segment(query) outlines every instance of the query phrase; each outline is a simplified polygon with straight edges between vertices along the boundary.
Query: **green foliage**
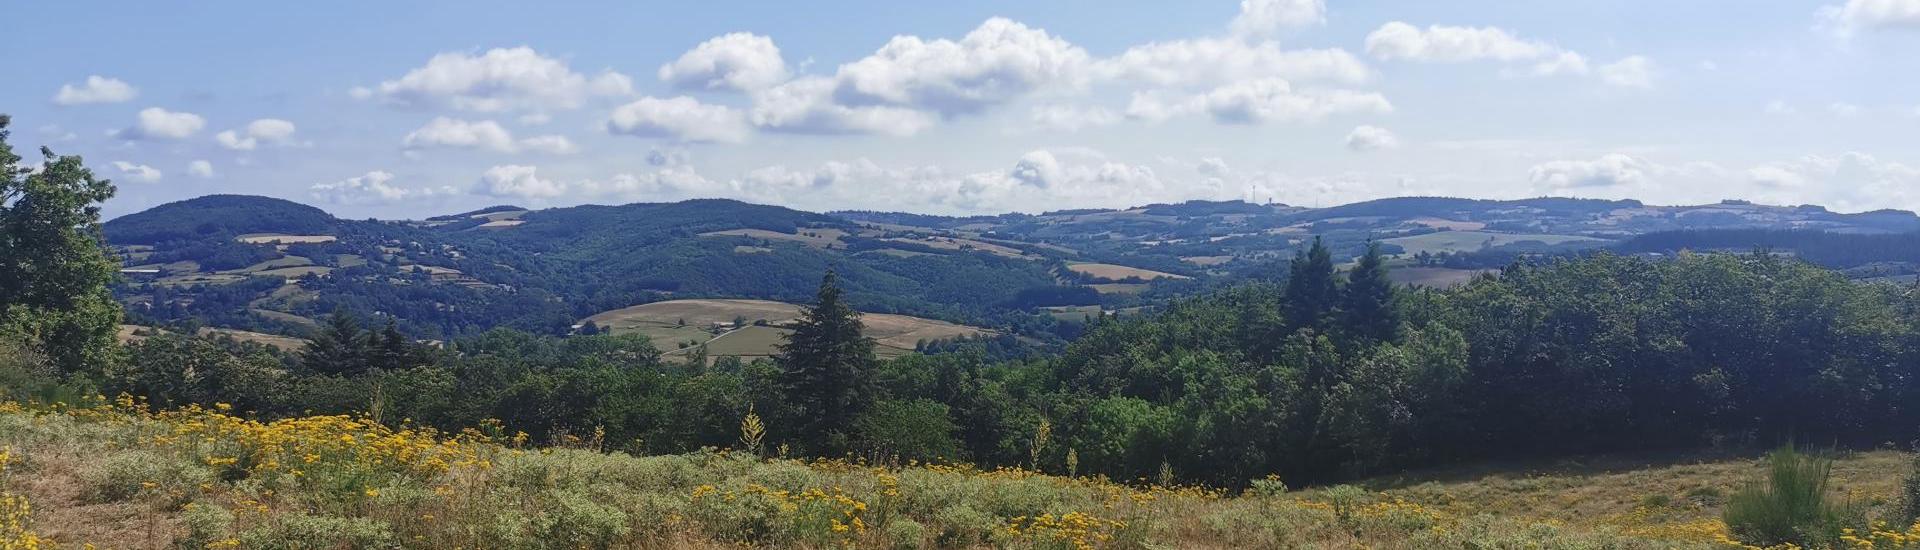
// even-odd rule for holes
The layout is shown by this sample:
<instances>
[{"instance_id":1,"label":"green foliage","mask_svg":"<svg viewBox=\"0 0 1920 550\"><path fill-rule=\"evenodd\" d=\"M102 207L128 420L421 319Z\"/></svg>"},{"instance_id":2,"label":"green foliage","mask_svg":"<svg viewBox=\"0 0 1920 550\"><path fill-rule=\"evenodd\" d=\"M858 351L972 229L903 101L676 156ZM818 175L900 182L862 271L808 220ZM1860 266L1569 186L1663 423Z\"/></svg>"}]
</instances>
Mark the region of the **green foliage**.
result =
<instances>
[{"instance_id":1,"label":"green foliage","mask_svg":"<svg viewBox=\"0 0 1920 550\"><path fill-rule=\"evenodd\" d=\"M116 267L100 241L100 204L116 192L109 181L96 179L78 156L58 156L44 146L38 172L23 166L7 140L10 118L0 113L0 339L21 342L46 355L51 364L64 373L73 373L107 364L122 311L106 287L116 277Z\"/></svg>"},{"instance_id":2,"label":"green foliage","mask_svg":"<svg viewBox=\"0 0 1920 550\"><path fill-rule=\"evenodd\" d=\"M1916 456L1909 470L1902 480L1901 487L1901 492L1897 501L1898 509L1897 519L1901 520L1902 524L1911 525L1915 522L1920 520L1920 456Z\"/></svg>"},{"instance_id":3,"label":"green foliage","mask_svg":"<svg viewBox=\"0 0 1920 550\"><path fill-rule=\"evenodd\" d=\"M914 460L928 462L944 459L949 460L960 456L958 443L952 435L959 430L949 418L949 409L946 405L927 399L885 400L876 402L854 422L852 433L856 434L863 451L876 458L895 461Z\"/></svg>"},{"instance_id":4,"label":"green foliage","mask_svg":"<svg viewBox=\"0 0 1920 550\"><path fill-rule=\"evenodd\" d=\"M797 409L797 427L794 440L823 454L835 454L847 448L854 419L866 410L872 399L870 371L875 367L874 342L863 334L859 313L844 303L833 272L829 271L822 279L815 303L805 310L785 343L780 346L776 362L781 368L781 384L788 402Z\"/></svg>"},{"instance_id":5,"label":"green foliage","mask_svg":"<svg viewBox=\"0 0 1920 550\"><path fill-rule=\"evenodd\" d=\"M1286 300L1283 314L1290 330L1305 328L1323 329L1327 326L1339 299L1339 281L1336 277L1330 252L1320 238L1316 237L1309 248L1298 251L1290 263L1286 286Z\"/></svg>"},{"instance_id":6,"label":"green foliage","mask_svg":"<svg viewBox=\"0 0 1920 550\"><path fill-rule=\"evenodd\" d=\"M191 199L164 204L141 212L120 217L106 223L104 229L110 242L121 244L157 244L172 241L230 241L236 236L254 233L274 233L300 235L330 234L338 222L334 217L317 208L282 199L241 195L208 195Z\"/></svg>"},{"instance_id":7,"label":"green foliage","mask_svg":"<svg viewBox=\"0 0 1920 550\"><path fill-rule=\"evenodd\" d=\"M1828 486L1832 465L1831 459L1798 453L1791 445L1771 452L1766 459L1766 477L1750 484L1730 497L1723 511L1723 518L1733 536L1742 542L1764 547L1789 543L1809 547L1837 542L1843 528L1860 526L1859 515L1848 503L1834 503Z\"/></svg>"}]
</instances>

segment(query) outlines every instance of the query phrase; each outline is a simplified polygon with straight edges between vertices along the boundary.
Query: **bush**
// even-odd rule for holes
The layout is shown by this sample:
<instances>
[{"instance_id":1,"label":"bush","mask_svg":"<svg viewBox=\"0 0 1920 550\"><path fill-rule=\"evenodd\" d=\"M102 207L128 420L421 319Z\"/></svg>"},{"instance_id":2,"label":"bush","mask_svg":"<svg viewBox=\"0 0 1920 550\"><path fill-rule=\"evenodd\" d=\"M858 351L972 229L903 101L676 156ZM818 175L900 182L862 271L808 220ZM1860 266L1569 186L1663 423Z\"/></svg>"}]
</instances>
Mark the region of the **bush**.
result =
<instances>
[{"instance_id":1,"label":"bush","mask_svg":"<svg viewBox=\"0 0 1920 550\"><path fill-rule=\"evenodd\" d=\"M1763 547L1790 544L1812 547L1837 541L1843 528L1857 522L1858 513L1849 504L1829 502L1828 482L1832 466L1831 459L1801 454L1789 446L1772 452L1767 457L1768 470L1766 479L1753 482L1730 497L1723 512L1723 519L1733 536L1742 542Z\"/></svg>"},{"instance_id":2,"label":"bush","mask_svg":"<svg viewBox=\"0 0 1920 550\"><path fill-rule=\"evenodd\" d=\"M199 464L145 450L118 451L89 461L80 473L87 501L97 503L125 501L143 494L166 495L174 498L195 493L201 484L213 481L215 476L212 470Z\"/></svg>"},{"instance_id":3,"label":"bush","mask_svg":"<svg viewBox=\"0 0 1920 550\"><path fill-rule=\"evenodd\" d=\"M1898 503L1898 513L1903 525L1911 525L1920 520L1920 455L1915 455L1910 470L1903 480L1901 487L1901 493Z\"/></svg>"}]
</instances>

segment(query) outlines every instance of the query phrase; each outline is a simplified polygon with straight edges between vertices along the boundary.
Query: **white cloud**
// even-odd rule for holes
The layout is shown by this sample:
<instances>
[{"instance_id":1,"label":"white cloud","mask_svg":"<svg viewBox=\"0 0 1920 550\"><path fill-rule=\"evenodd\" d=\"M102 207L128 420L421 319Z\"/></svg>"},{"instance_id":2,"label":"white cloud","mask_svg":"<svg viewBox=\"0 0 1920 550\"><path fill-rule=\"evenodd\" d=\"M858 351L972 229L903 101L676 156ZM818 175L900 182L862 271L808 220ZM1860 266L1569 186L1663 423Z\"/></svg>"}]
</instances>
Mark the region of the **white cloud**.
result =
<instances>
[{"instance_id":1,"label":"white cloud","mask_svg":"<svg viewBox=\"0 0 1920 550\"><path fill-rule=\"evenodd\" d=\"M830 79L822 77L799 78L755 93L749 119L754 126L770 131L807 134L874 134L900 136L913 135L933 125L937 118L930 113L908 108L883 105L848 106L837 103L832 95L836 84Z\"/></svg>"},{"instance_id":2,"label":"white cloud","mask_svg":"<svg viewBox=\"0 0 1920 550\"><path fill-rule=\"evenodd\" d=\"M1550 58L1537 63L1532 67L1530 72L1536 76L1576 75L1587 75L1590 71L1587 58L1579 53L1568 51L1562 51Z\"/></svg>"},{"instance_id":3,"label":"white cloud","mask_svg":"<svg viewBox=\"0 0 1920 550\"><path fill-rule=\"evenodd\" d=\"M479 148L502 152L512 152L516 147L510 132L496 122L489 119L475 122L445 117L437 117L420 128L413 131L403 138L403 147L410 149L418 149L436 147L463 148Z\"/></svg>"},{"instance_id":4,"label":"white cloud","mask_svg":"<svg viewBox=\"0 0 1920 550\"><path fill-rule=\"evenodd\" d=\"M1377 58L1385 60L1398 59L1432 62L1459 62L1488 59L1510 61L1538 59L1557 53L1557 49L1546 43L1521 39L1504 30L1493 27L1466 27L1433 25L1424 30L1407 23L1396 21L1384 24L1365 38L1367 52Z\"/></svg>"},{"instance_id":5,"label":"white cloud","mask_svg":"<svg viewBox=\"0 0 1920 550\"><path fill-rule=\"evenodd\" d=\"M578 148L566 136L556 135L543 135L519 140L518 145L521 150L533 151L556 155L566 155L578 152Z\"/></svg>"},{"instance_id":6,"label":"white cloud","mask_svg":"<svg viewBox=\"0 0 1920 550\"><path fill-rule=\"evenodd\" d=\"M162 108L150 107L140 111L137 116L137 121L134 126L112 133L116 137L129 140L160 139L185 139L205 127L205 119L193 113L168 111Z\"/></svg>"},{"instance_id":7,"label":"white cloud","mask_svg":"<svg viewBox=\"0 0 1920 550\"><path fill-rule=\"evenodd\" d=\"M567 137L556 135L547 135L515 140L509 130L493 120L469 121L444 117L437 117L403 138L403 147L409 150L417 150L436 147L447 148L481 149L506 153L533 151L554 154L571 154L578 150Z\"/></svg>"},{"instance_id":8,"label":"white cloud","mask_svg":"<svg viewBox=\"0 0 1920 550\"><path fill-rule=\"evenodd\" d=\"M138 89L118 79L90 74L82 85L63 84L52 99L54 103L64 106L104 103L118 103L128 101L138 96Z\"/></svg>"},{"instance_id":9,"label":"white cloud","mask_svg":"<svg viewBox=\"0 0 1920 550\"><path fill-rule=\"evenodd\" d=\"M741 91L760 90L786 81L789 75L778 48L770 38L744 32L734 32L707 40L673 61L660 67L657 72L659 78L679 88L697 90L731 89Z\"/></svg>"},{"instance_id":10,"label":"white cloud","mask_svg":"<svg viewBox=\"0 0 1920 550\"><path fill-rule=\"evenodd\" d=\"M1828 105L1827 108L1830 113L1838 117L1847 118L1858 116L1862 112L1862 108L1855 104L1844 102L1835 102Z\"/></svg>"},{"instance_id":11,"label":"white cloud","mask_svg":"<svg viewBox=\"0 0 1920 550\"><path fill-rule=\"evenodd\" d=\"M1608 187L1639 184L1647 181L1655 167L1647 161L1621 153L1610 153L1593 160L1560 160L1547 162L1536 165L1529 172L1529 180L1538 187L1548 190L1563 190L1575 188Z\"/></svg>"},{"instance_id":12,"label":"white cloud","mask_svg":"<svg viewBox=\"0 0 1920 550\"><path fill-rule=\"evenodd\" d=\"M1824 24L1833 28L1844 34L1859 29L1895 28L1920 29L1920 0L1847 0L1844 4L1823 6L1818 13Z\"/></svg>"},{"instance_id":13,"label":"white cloud","mask_svg":"<svg viewBox=\"0 0 1920 550\"><path fill-rule=\"evenodd\" d=\"M411 199L454 194L459 192L451 187L429 188L407 188L389 184L396 177L387 171L375 170L362 175L330 183L320 183L310 186L309 194L316 199L335 204L364 204L387 203Z\"/></svg>"},{"instance_id":14,"label":"white cloud","mask_svg":"<svg viewBox=\"0 0 1920 550\"><path fill-rule=\"evenodd\" d=\"M560 182L538 178L537 167L521 165L500 165L489 168L482 176L476 191L480 194L497 197L515 197L525 199L542 199L558 197L566 193L567 186Z\"/></svg>"},{"instance_id":15,"label":"white cloud","mask_svg":"<svg viewBox=\"0 0 1920 550\"><path fill-rule=\"evenodd\" d=\"M1345 142L1347 148L1354 151L1365 152L1393 149L1399 147L1399 140L1397 136L1387 129L1366 125L1362 125L1353 129L1348 135Z\"/></svg>"},{"instance_id":16,"label":"white cloud","mask_svg":"<svg viewBox=\"0 0 1920 550\"><path fill-rule=\"evenodd\" d=\"M650 137L668 137L687 142L743 142L751 131L745 115L728 106L704 104L690 97L680 96L666 99L646 97L614 109L605 127L611 133Z\"/></svg>"},{"instance_id":17,"label":"white cloud","mask_svg":"<svg viewBox=\"0 0 1920 550\"><path fill-rule=\"evenodd\" d=\"M261 142L272 143L289 143L296 130L295 124L285 120L268 118L254 120L245 127L244 133L234 130L222 131L215 136L217 141L224 147L233 150L254 150Z\"/></svg>"},{"instance_id":18,"label":"white cloud","mask_svg":"<svg viewBox=\"0 0 1920 550\"><path fill-rule=\"evenodd\" d=\"M377 96L402 105L444 104L456 109L489 112L516 110L537 112L579 108L593 97L618 97L632 95L631 78L608 69L590 78L574 71L563 61L541 55L530 47L513 48L495 48L478 55L462 52L442 53L398 79L383 82L374 89L360 89L352 92L356 97L367 98Z\"/></svg>"},{"instance_id":19,"label":"white cloud","mask_svg":"<svg viewBox=\"0 0 1920 550\"><path fill-rule=\"evenodd\" d=\"M187 173L193 176L203 178L212 178L215 174L212 164L206 160L195 160L188 163Z\"/></svg>"},{"instance_id":20,"label":"white cloud","mask_svg":"<svg viewBox=\"0 0 1920 550\"><path fill-rule=\"evenodd\" d=\"M1598 75L1604 83L1611 86L1628 88L1647 89L1653 86L1654 63L1645 57L1636 55L1624 58L1614 63L1602 66L1598 70Z\"/></svg>"},{"instance_id":21,"label":"white cloud","mask_svg":"<svg viewBox=\"0 0 1920 550\"><path fill-rule=\"evenodd\" d=\"M1330 115L1354 113L1388 113L1394 109L1385 97L1377 93L1342 90L1318 90L1296 91L1287 81L1278 79L1260 79L1223 86L1201 94L1180 98L1168 99L1164 93L1136 93L1127 110L1128 116L1148 120L1161 120L1191 113L1207 113L1217 122L1232 124L1315 121Z\"/></svg>"},{"instance_id":22,"label":"white cloud","mask_svg":"<svg viewBox=\"0 0 1920 550\"><path fill-rule=\"evenodd\" d=\"M1045 89L1083 87L1090 58L1086 51L1041 29L1031 28L1009 19L991 18L957 41L945 39L925 40L915 36L896 36L871 56L840 66L835 76L838 87L834 96L852 104L874 103L929 109L947 114L970 113Z\"/></svg>"},{"instance_id":23,"label":"white cloud","mask_svg":"<svg viewBox=\"0 0 1920 550\"><path fill-rule=\"evenodd\" d=\"M159 181L162 177L162 172L150 166L122 161L114 161L112 165L128 178L134 181L149 183Z\"/></svg>"},{"instance_id":24,"label":"white cloud","mask_svg":"<svg viewBox=\"0 0 1920 550\"><path fill-rule=\"evenodd\" d=\"M1792 115L1797 113L1797 109L1782 100L1772 100L1764 107L1764 112L1771 115Z\"/></svg>"},{"instance_id":25,"label":"white cloud","mask_svg":"<svg viewBox=\"0 0 1920 550\"><path fill-rule=\"evenodd\" d=\"M1371 80L1372 71L1363 61L1344 50L1336 49L1285 50L1273 42L1251 43L1230 39L1195 39L1152 43L1131 47L1115 57L1098 62L1094 69L1096 76L1114 78L1160 86L1203 87L1260 78L1280 78L1299 81L1320 80L1354 84Z\"/></svg>"},{"instance_id":26,"label":"white cloud","mask_svg":"<svg viewBox=\"0 0 1920 550\"><path fill-rule=\"evenodd\" d=\"M1324 23L1326 8L1323 0L1242 0L1240 4L1240 12L1229 25L1231 30L1235 35L1248 36L1264 35L1286 27L1296 27Z\"/></svg>"},{"instance_id":27,"label":"white cloud","mask_svg":"<svg viewBox=\"0 0 1920 550\"><path fill-rule=\"evenodd\" d=\"M552 118L550 115L543 113L530 113L519 116L516 120L523 125L543 125L551 122Z\"/></svg>"},{"instance_id":28,"label":"white cloud","mask_svg":"<svg viewBox=\"0 0 1920 550\"><path fill-rule=\"evenodd\" d=\"M1194 169L1199 173L1203 175L1219 177L1229 175L1232 171L1229 165L1222 159L1218 157L1203 157L1195 164Z\"/></svg>"},{"instance_id":29,"label":"white cloud","mask_svg":"<svg viewBox=\"0 0 1920 550\"><path fill-rule=\"evenodd\" d=\"M1907 208L1920 207L1920 168L1858 152L1847 152L1836 155L1810 155L1793 161L1764 164L1748 170L1746 176L1755 187L1752 194L1756 199L1788 204L1799 203L1821 204L1841 210L1865 210L1897 205Z\"/></svg>"},{"instance_id":30,"label":"white cloud","mask_svg":"<svg viewBox=\"0 0 1920 550\"><path fill-rule=\"evenodd\" d=\"M1066 104L1050 104L1033 107L1030 113L1030 119L1034 126L1043 129L1073 132L1081 129L1108 126L1119 123L1123 117L1118 113L1104 107L1095 106L1083 107Z\"/></svg>"}]
</instances>

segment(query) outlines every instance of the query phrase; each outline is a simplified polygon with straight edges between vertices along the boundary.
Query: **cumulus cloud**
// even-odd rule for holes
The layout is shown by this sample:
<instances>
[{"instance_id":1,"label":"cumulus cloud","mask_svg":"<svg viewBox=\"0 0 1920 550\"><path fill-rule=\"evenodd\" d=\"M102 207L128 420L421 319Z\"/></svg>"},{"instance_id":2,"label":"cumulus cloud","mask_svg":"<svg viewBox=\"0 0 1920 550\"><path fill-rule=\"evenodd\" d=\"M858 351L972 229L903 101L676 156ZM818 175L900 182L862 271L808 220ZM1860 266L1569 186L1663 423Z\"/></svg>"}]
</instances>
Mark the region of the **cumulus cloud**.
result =
<instances>
[{"instance_id":1,"label":"cumulus cloud","mask_svg":"<svg viewBox=\"0 0 1920 550\"><path fill-rule=\"evenodd\" d=\"M685 95L666 99L645 97L614 109L605 126L610 133L649 137L665 137L687 142L726 142L735 143L745 141L750 131L746 116L733 108L722 105L705 104Z\"/></svg>"},{"instance_id":2,"label":"cumulus cloud","mask_svg":"<svg viewBox=\"0 0 1920 550\"><path fill-rule=\"evenodd\" d=\"M215 174L212 164L206 160L195 160L188 163L187 173L193 176L201 178L212 178Z\"/></svg>"},{"instance_id":3,"label":"cumulus cloud","mask_svg":"<svg viewBox=\"0 0 1920 550\"><path fill-rule=\"evenodd\" d=\"M540 178L537 173L537 167L521 165L500 165L489 168L482 176L475 190L480 194L495 197L508 197L526 199L545 199L558 197L566 193L567 186L563 183L553 180Z\"/></svg>"},{"instance_id":4,"label":"cumulus cloud","mask_svg":"<svg viewBox=\"0 0 1920 550\"><path fill-rule=\"evenodd\" d=\"M578 150L565 136L553 135L538 136L515 141L510 131L493 120L469 121L444 117L436 117L424 126L409 133L403 140L403 147L409 150L440 148L480 149L508 153L523 151L533 151L554 154L570 154Z\"/></svg>"},{"instance_id":5,"label":"cumulus cloud","mask_svg":"<svg viewBox=\"0 0 1920 550\"><path fill-rule=\"evenodd\" d=\"M1920 0L1847 0L1844 4L1823 6L1818 12L1823 24L1844 34L1859 29L1878 29L1887 28L1920 29Z\"/></svg>"},{"instance_id":6,"label":"cumulus cloud","mask_svg":"<svg viewBox=\"0 0 1920 550\"><path fill-rule=\"evenodd\" d=\"M358 176L334 182L313 184L309 189L309 194L316 199L330 203L343 205L389 203L403 200L454 194L459 191L448 187L434 188L409 188L390 184L395 176L387 171L375 170Z\"/></svg>"},{"instance_id":7,"label":"cumulus cloud","mask_svg":"<svg viewBox=\"0 0 1920 550\"><path fill-rule=\"evenodd\" d=\"M1586 56L1542 41L1523 39L1506 30L1495 27L1472 27L1432 25L1423 29L1404 22L1394 21L1382 25L1365 38L1366 51L1377 59L1438 63L1454 63L1488 60L1512 63L1533 62L1527 69L1506 73L1539 76L1580 76L1594 74L1605 84L1617 87L1645 89L1652 87L1654 63L1644 56L1634 55L1594 69Z\"/></svg>"},{"instance_id":8,"label":"cumulus cloud","mask_svg":"<svg viewBox=\"0 0 1920 550\"><path fill-rule=\"evenodd\" d=\"M1638 184L1647 181L1654 168L1652 164L1639 158L1619 153L1610 153L1593 160L1556 160L1535 165L1529 172L1529 179L1538 187L1550 190L1561 190L1573 188L1604 187Z\"/></svg>"},{"instance_id":9,"label":"cumulus cloud","mask_svg":"<svg viewBox=\"0 0 1920 550\"><path fill-rule=\"evenodd\" d=\"M1629 56L1611 64L1605 65L1599 68L1598 75L1603 82L1611 86L1627 88L1647 89L1653 86L1654 65L1650 60L1642 56Z\"/></svg>"},{"instance_id":10,"label":"cumulus cloud","mask_svg":"<svg viewBox=\"0 0 1920 550\"><path fill-rule=\"evenodd\" d=\"M1858 116L1862 111L1861 106L1846 102L1835 102L1829 104L1827 108L1829 112L1838 117L1847 118Z\"/></svg>"},{"instance_id":11,"label":"cumulus cloud","mask_svg":"<svg viewBox=\"0 0 1920 550\"><path fill-rule=\"evenodd\" d=\"M1076 88L1083 85L1091 56L1083 49L1041 30L1004 18L991 18L957 41L945 39L926 40L915 36L896 36L874 54L838 67L836 97L852 104L885 104L937 111L946 114L969 113L1047 88Z\"/></svg>"},{"instance_id":12,"label":"cumulus cloud","mask_svg":"<svg viewBox=\"0 0 1920 550\"><path fill-rule=\"evenodd\" d=\"M1148 120L1161 120L1186 114L1205 113L1218 122L1232 124L1315 121L1330 115L1354 113L1387 113L1393 110L1391 103L1378 93L1343 90L1316 90L1296 91L1289 82L1279 79L1260 79L1222 86L1198 95L1169 99L1165 94L1141 93L1134 96L1127 110L1128 116Z\"/></svg>"},{"instance_id":13,"label":"cumulus cloud","mask_svg":"<svg viewBox=\"0 0 1920 550\"><path fill-rule=\"evenodd\" d=\"M1353 129L1348 135L1345 142L1347 148L1354 151L1367 152L1398 148L1399 140L1397 136L1387 129L1366 125L1362 125Z\"/></svg>"},{"instance_id":14,"label":"cumulus cloud","mask_svg":"<svg viewBox=\"0 0 1920 550\"><path fill-rule=\"evenodd\" d=\"M806 134L874 134L900 136L913 135L933 125L937 120L933 114L905 107L878 105L847 106L836 102L833 94L837 85L833 80L822 77L807 77L793 80L754 94L754 103L750 112L750 122L756 127L770 131Z\"/></svg>"},{"instance_id":15,"label":"cumulus cloud","mask_svg":"<svg viewBox=\"0 0 1920 550\"><path fill-rule=\"evenodd\" d=\"M1822 204L1842 210L1862 210L1883 208L1890 204L1913 208L1920 205L1920 168L1858 152L1847 152L1836 155L1810 155L1792 161L1769 163L1753 167L1746 172L1747 179L1755 186L1754 195L1759 199L1782 203L1807 203Z\"/></svg>"},{"instance_id":16,"label":"cumulus cloud","mask_svg":"<svg viewBox=\"0 0 1920 550\"><path fill-rule=\"evenodd\" d=\"M1385 24L1367 36L1365 42L1367 52L1377 58L1385 60L1400 59L1429 62L1459 62L1490 59L1504 61L1530 60L1544 57L1557 52L1556 48L1546 43L1521 39L1502 29L1491 27L1468 27L1433 25L1424 30L1404 22L1394 21Z\"/></svg>"},{"instance_id":17,"label":"cumulus cloud","mask_svg":"<svg viewBox=\"0 0 1920 550\"><path fill-rule=\"evenodd\" d=\"M424 65L396 79L382 82L377 87L354 89L351 94L360 98L378 97L400 105L443 104L456 109L489 112L516 110L538 112L580 108L591 98L628 96L632 94L632 79L609 69L591 77L575 72L563 61L542 55L531 48L523 46L514 48L495 48L478 55L465 52L449 52L434 56Z\"/></svg>"},{"instance_id":18,"label":"cumulus cloud","mask_svg":"<svg viewBox=\"0 0 1920 550\"><path fill-rule=\"evenodd\" d=\"M89 75L82 84L63 84L52 99L55 104L65 106L105 103L118 103L131 100L138 96L137 88L115 78Z\"/></svg>"},{"instance_id":19,"label":"cumulus cloud","mask_svg":"<svg viewBox=\"0 0 1920 550\"><path fill-rule=\"evenodd\" d=\"M265 118L252 121L242 131L228 130L215 134L216 141L226 148L233 150L252 150L262 143L290 143L296 128L293 123L280 119Z\"/></svg>"},{"instance_id":20,"label":"cumulus cloud","mask_svg":"<svg viewBox=\"0 0 1920 550\"><path fill-rule=\"evenodd\" d=\"M149 183L159 181L163 176L162 172L148 165L131 163L124 161L113 161L113 166L129 179L135 181Z\"/></svg>"},{"instance_id":21,"label":"cumulus cloud","mask_svg":"<svg viewBox=\"0 0 1920 550\"><path fill-rule=\"evenodd\" d=\"M138 113L135 125L112 134L119 138L129 140L168 139L183 139L192 135L205 127L205 119L196 114L185 112L175 112L156 107L151 107L142 110Z\"/></svg>"},{"instance_id":22,"label":"cumulus cloud","mask_svg":"<svg viewBox=\"0 0 1920 550\"><path fill-rule=\"evenodd\" d=\"M1099 61L1093 70L1097 76L1159 86L1201 87L1260 78L1327 81L1355 84L1369 81L1373 75L1371 69L1357 57L1341 49L1285 50L1272 41L1255 43L1231 39L1204 38L1151 43L1132 47L1112 58Z\"/></svg>"},{"instance_id":23,"label":"cumulus cloud","mask_svg":"<svg viewBox=\"0 0 1920 550\"><path fill-rule=\"evenodd\" d=\"M1236 35L1251 36L1268 34L1282 28L1304 26L1324 23L1326 7L1323 0L1241 0L1240 11L1230 24L1231 31Z\"/></svg>"},{"instance_id":24,"label":"cumulus cloud","mask_svg":"<svg viewBox=\"0 0 1920 550\"><path fill-rule=\"evenodd\" d=\"M778 48L770 38L745 32L735 32L710 39L658 69L657 74L660 79L682 89L699 90L730 89L740 91L760 90L788 80L789 74Z\"/></svg>"}]
</instances>

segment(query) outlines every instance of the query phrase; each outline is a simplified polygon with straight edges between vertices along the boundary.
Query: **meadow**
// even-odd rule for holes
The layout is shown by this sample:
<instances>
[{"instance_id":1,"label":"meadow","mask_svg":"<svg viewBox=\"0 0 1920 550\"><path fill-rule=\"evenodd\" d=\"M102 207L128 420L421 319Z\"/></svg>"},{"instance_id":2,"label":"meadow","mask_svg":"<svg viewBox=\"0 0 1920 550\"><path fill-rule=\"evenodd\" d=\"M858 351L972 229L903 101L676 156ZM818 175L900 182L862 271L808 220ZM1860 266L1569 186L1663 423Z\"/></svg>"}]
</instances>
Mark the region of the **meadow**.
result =
<instances>
[{"instance_id":1,"label":"meadow","mask_svg":"<svg viewBox=\"0 0 1920 550\"><path fill-rule=\"evenodd\" d=\"M1735 548L1718 516L1727 496L1761 473L1752 455L1619 456L1429 471L1344 485L1290 491L1279 478L1253 480L1244 491L1115 481L1011 468L988 470L949 464L884 464L842 459L797 460L724 449L655 457L603 452L611 444L595 434L572 435L553 448L526 448L526 438L490 424L452 434L346 416L301 417L262 423L232 415L222 406L156 412L126 397L76 406L0 404L0 464L4 465L0 526L5 548L531 548L1505 548ZM1836 492L1879 515L1891 506L1910 455L1892 450L1843 455L1834 470ZM1847 548L1920 548L1920 532L1885 527L1849 538ZM740 448L755 448L768 425L745 422Z\"/></svg>"},{"instance_id":2,"label":"meadow","mask_svg":"<svg viewBox=\"0 0 1920 550\"><path fill-rule=\"evenodd\" d=\"M584 319L613 334L637 333L646 335L669 351L686 342L704 346L709 357L771 357L787 331L782 327L801 317L800 305L776 301L737 299L685 299L650 303L599 313ZM870 313L862 315L866 335L875 339L879 353L885 357L895 357L913 352L919 342L943 340L992 334L986 329L905 315ZM751 325L764 321L767 326L733 326L740 319Z\"/></svg>"}]
</instances>

